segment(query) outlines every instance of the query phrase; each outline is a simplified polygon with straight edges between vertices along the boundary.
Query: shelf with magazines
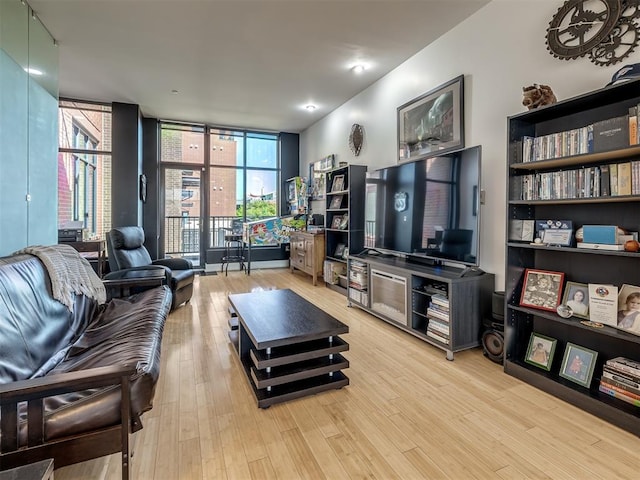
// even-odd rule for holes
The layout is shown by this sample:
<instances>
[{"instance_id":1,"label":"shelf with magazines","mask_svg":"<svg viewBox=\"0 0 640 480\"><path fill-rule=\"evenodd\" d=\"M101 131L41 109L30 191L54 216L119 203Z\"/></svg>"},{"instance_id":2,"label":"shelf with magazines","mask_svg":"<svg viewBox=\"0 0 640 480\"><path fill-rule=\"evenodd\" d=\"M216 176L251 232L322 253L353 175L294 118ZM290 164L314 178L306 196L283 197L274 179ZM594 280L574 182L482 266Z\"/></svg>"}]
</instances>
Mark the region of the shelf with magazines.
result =
<instances>
[{"instance_id":1,"label":"shelf with magazines","mask_svg":"<svg viewBox=\"0 0 640 480\"><path fill-rule=\"evenodd\" d=\"M640 138L637 133L637 113L640 102L640 80L608 87L545 107L508 117L508 183L505 291L505 341L504 368L505 372L635 434L640 436L640 408L632 404L636 391L621 392L609 387L603 379L606 363L619 356L640 362L640 337L631 329L616 328L616 319L610 314L611 325L589 322L589 314L564 318L555 313L555 304L549 311L526 304L523 298L529 289L525 285L531 270L561 274L556 303L568 302L570 284L615 286L617 293L622 285L640 286L640 253L608 249L622 247L605 243L589 248L573 239L565 246L532 244L530 240L512 238L512 222L533 221L536 226L533 236L541 237L538 227L541 220L570 222L572 233L585 226L610 226L617 232L616 226L633 233L640 230ZM590 363L591 373L584 376L584 384L567 377L573 346L594 353ZM531 350L536 336L549 339L554 344L547 365L541 366L531 362ZM533 138L526 147L525 137ZM586 287L587 300L592 303Z\"/></svg>"}]
</instances>

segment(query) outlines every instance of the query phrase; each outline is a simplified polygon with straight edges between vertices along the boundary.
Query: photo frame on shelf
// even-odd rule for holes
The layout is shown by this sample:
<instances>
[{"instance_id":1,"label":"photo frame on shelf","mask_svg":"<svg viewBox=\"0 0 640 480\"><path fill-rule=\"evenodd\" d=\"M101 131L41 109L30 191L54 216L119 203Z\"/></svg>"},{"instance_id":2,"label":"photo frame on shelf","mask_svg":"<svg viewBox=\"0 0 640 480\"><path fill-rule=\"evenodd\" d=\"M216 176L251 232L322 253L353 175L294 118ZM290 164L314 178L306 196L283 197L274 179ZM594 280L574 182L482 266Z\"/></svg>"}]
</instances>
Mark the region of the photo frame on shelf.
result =
<instances>
[{"instance_id":1,"label":"photo frame on shelf","mask_svg":"<svg viewBox=\"0 0 640 480\"><path fill-rule=\"evenodd\" d=\"M525 269L520 305L533 308L555 312L560 302L561 294L564 278L564 273L560 272L534 269Z\"/></svg>"},{"instance_id":2,"label":"photo frame on shelf","mask_svg":"<svg viewBox=\"0 0 640 480\"><path fill-rule=\"evenodd\" d=\"M343 258L344 252L346 248L346 244L342 243L338 243L335 250L334 255L334 257L339 258Z\"/></svg>"},{"instance_id":3,"label":"photo frame on shelf","mask_svg":"<svg viewBox=\"0 0 640 480\"><path fill-rule=\"evenodd\" d=\"M557 343L556 339L538 333L532 332L530 339L529 344L525 358L525 362L534 365L547 371L550 371Z\"/></svg>"},{"instance_id":4,"label":"photo frame on shelf","mask_svg":"<svg viewBox=\"0 0 640 480\"><path fill-rule=\"evenodd\" d=\"M345 185L345 176L343 175L337 175L333 178L331 192L339 192L344 191Z\"/></svg>"},{"instance_id":5,"label":"photo frame on shelf","mask_svg":"<svg viewBox=\"0 0 640 480\"><path fill-rule=\"evenodd\" d=\"M618 328L636 335L640 335L640 287L627 284L623 284L618 294L618 304L617 327Z\"/></svg>"},{"instance_id":6,"label":"photo frame on shelf","mask_svg":"<svg viewBox=\"0 0 640 480\"><path fill-rule=\"evenodd\" d=\"M398 163L417 160L435 154L440 154L464 148L464 74L453 79L414 99L397 108L398 126Z\"/></svg>"},{"instance_id":7,"label":"photo frame on shelf","mask_svg":"<svg viewBox=\"0 0 640 480\"><path fill-rule=\"evenodd\" d=\"M343 252L342 258L346 260L348 258L349 254L349 248L347 247L346 246Z\"/></svg>"},{"instance_id":8,"label":"photo frame on shelf","mask_svg":"<svg viewBox=\"0 0 640 480\"><path fill-rule=\"evenodd\" d=\"M571 308L572 314L574 316L585 319L589 319L589 292L588 285L586 284L569 281L567 281L565 287L562 302L562 304L566 305Z\"/></svg>"},{"instance_id":9,"label":"photo frame on shelf","mask_svg":"<svg viewBox=\"0 0 640 480\"><path fill-rule=\"evenodd\" d=\"M344 195L336 195L332 198L329 209L338 209L341 207L343 198L344 198Z\"/></svg>"},{"instance_id":10,"label":"photo frame on shelf","mask_svg":"<svg viewBox=\"0 0 640 480\"><path fill-rule=\"evenodd\" d=\"M592 378L598 354L596 351L568 342L567 343L561 367L559 374L560 376L585 387L589 388Z\"/></svg>"},{"instance_id":11,"label":"photo frame on shelf","mask_svg":"<svg viewBox=\"0 0 640 480\"><path fill-rule=\"evenodd\" d=\"M331 229L340 229L340 225L342 220L342 215L336 215L332 218Z\"/></svg>"},{"instance_id":12,"label":"photo frame on shelf","mask_svg":"<svg viewBox=\"0 0 640 480\"><path fill-rule=\"evenodd\" d=\"M348 214L343 214L339 225L339 229L343 230L347 229L348 225L348 222L349 218Z\"/></svg>"},{"instance_id":13,"label":"photo frame on shelf","mask_svg":"<svg viewBox=\"0 0 640 480\"><path fill-rule=\"evenodd\" d=\"M334 168L335 164L335 154L331 154L321 160L311 163L310 168L310 192L311 200L323 200L326 196L326 184L325 186L326 176L325 172Z\"/></svg>"}]
</instances>

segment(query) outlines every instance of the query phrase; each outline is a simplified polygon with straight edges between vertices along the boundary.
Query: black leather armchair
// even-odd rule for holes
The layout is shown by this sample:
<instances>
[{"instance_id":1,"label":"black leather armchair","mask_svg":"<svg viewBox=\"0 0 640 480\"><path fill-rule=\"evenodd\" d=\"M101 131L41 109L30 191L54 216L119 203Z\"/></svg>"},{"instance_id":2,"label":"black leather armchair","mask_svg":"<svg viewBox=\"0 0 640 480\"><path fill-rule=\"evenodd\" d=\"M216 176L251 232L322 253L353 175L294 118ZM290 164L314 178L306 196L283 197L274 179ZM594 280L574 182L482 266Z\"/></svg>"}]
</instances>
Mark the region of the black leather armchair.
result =
<instances>
[{"instance_id":1,"label":"black leather armchair","mask_svg":"<svg viewBox=\"0 0 640 480\"><path fill-rule=\"evenodd\" d=\"M190 300L193 292L194 273L191 262L181 258L171 258L152 260L148 251L144 245L144 232L142 228L137 226L126 226L113 229L107 233L107 245L109 265L111 272L127 269L144 269L152 267L164 268L166 272L167 284L171 289L173 295L172 300L172 310L178 306ZM103 278L109 281L110 273Z\"/></svg>"}]
</instances>

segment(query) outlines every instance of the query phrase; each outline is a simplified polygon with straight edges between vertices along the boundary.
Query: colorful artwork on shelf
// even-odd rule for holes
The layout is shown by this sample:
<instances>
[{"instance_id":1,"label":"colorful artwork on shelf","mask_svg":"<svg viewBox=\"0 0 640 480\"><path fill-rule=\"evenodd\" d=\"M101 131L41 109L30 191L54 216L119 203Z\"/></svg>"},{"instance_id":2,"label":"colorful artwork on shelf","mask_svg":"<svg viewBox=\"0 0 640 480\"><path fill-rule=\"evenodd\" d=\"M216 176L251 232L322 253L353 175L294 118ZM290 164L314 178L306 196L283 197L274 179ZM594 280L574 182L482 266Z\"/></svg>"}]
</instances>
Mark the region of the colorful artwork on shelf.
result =
<instances>
[{"instance_id":1,"label":"colorful artwork on shelf","mask_svg":"<svg viewBox=\"0 0 640 480\"><path fill-rule=\"evenodd\" d=\"M275 217L273 218L244 223L243 240L246 243L251 242L252 245L270 245L285 244L290 242L290 233L296 231L300 231L305 229L306 219L302 218L296 219L293 217Z\"/></svg>"}]
</instances>

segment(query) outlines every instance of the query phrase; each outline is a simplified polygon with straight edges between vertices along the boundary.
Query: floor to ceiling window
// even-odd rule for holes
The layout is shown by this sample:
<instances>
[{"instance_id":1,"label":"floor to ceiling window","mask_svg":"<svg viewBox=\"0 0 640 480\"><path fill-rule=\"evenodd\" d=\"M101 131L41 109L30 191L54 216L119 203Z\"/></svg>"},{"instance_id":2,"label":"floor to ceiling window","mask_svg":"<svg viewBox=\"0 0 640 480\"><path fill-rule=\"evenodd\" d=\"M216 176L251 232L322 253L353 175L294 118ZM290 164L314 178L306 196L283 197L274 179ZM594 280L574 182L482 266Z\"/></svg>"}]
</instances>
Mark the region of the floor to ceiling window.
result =
<instances>
[{"instance_id":1,"label":"floor to ceiling window","mask_svg":"<svg viewBox=\"0 0 640 480\"><path fill-rule=\"evenodd\" d=\"M76 101L62 98L59 103L59 143L58 166L58 228L77 226L84 229L87 238L104 238L111 226L111 105Z\"/></svg>"},{"instance_id":2,"label":"floor to ceiling window","mask_svg":"<svg viewBox=\"0 0 640 480\"><path fill-rule=\"evenodd\" d=\"M225 234L245 221L277 216L278 194L277 188L280 169L278 150L279 135L275 134L216 128L170 122L160 122L160 153L164 190L164 212L163 243L166 254L185 256L198 264L206 249L223 247Z\"/></svg>"}]
</instances>

